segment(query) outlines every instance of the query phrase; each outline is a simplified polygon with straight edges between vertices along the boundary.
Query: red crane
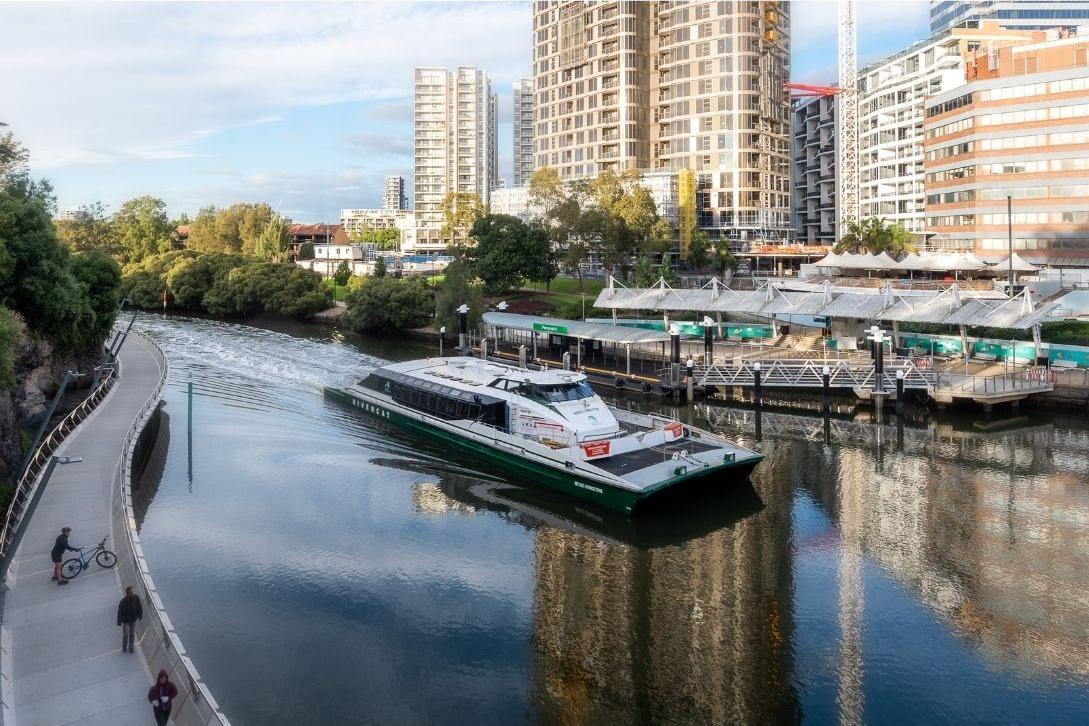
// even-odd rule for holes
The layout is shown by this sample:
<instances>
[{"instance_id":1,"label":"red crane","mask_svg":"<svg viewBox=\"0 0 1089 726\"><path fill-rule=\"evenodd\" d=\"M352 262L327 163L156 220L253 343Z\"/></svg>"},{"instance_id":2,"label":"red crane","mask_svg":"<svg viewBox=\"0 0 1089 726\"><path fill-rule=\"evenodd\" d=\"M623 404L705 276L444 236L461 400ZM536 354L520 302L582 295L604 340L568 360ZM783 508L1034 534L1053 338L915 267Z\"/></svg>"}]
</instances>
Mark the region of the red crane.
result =
<instances>
[{"instance_id":1,"label":"red crane","mask_svg":"<svg viewBox=\"0 0 1089 726\"><path fill-rule=\"evenodd\" d=\"M831 96L840 93L841 89L837 86L825 86L794 82L788 82L783 85L790 91L791 98L796 98L822 97Z\"/></svg>"}]
</instances>

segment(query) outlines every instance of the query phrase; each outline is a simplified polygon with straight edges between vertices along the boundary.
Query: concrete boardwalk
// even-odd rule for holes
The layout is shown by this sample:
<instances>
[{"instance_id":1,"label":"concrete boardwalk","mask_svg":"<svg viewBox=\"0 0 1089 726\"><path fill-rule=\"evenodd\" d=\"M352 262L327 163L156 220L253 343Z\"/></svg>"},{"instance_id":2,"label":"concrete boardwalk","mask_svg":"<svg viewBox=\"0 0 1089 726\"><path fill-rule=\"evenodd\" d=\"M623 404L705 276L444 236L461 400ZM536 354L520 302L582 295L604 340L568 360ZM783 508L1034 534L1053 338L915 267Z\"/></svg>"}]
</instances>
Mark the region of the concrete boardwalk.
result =
<instances>
[{"instance_id":1,"label":"concrete boardwalk","mask_svg":"<svg viewBox=\"0 0 1089 726\"><path fill-rule=\"evenodd\" d=\"M141 336L130 335L119 355L122 374L111 393L58 451L58 456L82 457L82 462L57 465L18 548L4 596L3 624L11 639L6 645L11 660L5 670L11 680L4 695L17 726L61 726L65 724L90 724L108 726L155 723L146 695L152 680L139 647L134 655L121 652L121 628L116 626L116 607L124 591L117 569L104 570L96 564L62 587L51 581L52 565L49 554L62 525L72 527L71 545L92 547L110 532L110 502L125 435L160 379L161 368ZM114 552L128 544L109 540L106 546Z\"/></svg>"}]
</instances>

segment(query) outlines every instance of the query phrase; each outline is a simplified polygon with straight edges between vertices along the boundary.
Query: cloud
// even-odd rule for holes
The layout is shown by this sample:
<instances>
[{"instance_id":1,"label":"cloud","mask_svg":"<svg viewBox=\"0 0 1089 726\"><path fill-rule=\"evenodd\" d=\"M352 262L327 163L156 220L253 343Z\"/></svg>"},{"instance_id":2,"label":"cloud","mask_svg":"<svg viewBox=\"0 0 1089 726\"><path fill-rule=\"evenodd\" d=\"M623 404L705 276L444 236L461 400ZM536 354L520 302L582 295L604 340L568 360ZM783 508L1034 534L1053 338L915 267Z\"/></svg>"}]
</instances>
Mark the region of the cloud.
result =
<instances>
[{"instance_id":1,"label":"cloud","mask_svg":"<svg viewBox=\"0 0 1089 726\"><path fill-rule=\"evenodd\" d=\"M417 65L475 65L489 71L498 90L526 72L530 63L531 11L526 3L459 3L455 4L371 3L51 4L7 5L4 10L5 42L0 48L0 98L4 99L5 119L33 152L33 165L44 170L80 164L108 164L135 154L142 159L177 159L210 137L255 123L255 119L279 119L293 110L347 102L380 102L369 114L376 122L405 121L411 113L412 69Z\"/></svg>"},{"instance_id":2,"label":"cloud","mask_svg":"<svg viewBox=\"0 0 1089 726\"><path fill-rule=\"evenodd\" d=\"M352 146L368 154L377 154L411 156L413 152L412 136L404 134L386 134L362 131L345 134L341 137Z\"/></svg>"}]
</instances>

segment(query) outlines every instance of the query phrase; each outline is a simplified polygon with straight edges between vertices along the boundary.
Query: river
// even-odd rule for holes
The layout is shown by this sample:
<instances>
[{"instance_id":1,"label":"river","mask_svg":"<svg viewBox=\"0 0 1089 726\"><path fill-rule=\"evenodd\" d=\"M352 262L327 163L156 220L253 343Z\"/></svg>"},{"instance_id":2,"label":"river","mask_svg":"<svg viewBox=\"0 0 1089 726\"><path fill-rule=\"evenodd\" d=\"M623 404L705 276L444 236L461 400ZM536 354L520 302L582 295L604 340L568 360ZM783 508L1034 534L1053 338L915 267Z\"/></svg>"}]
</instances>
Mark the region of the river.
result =
<instances>
[{"instance_id":1,"label":"river","mask_svg":"<svg viewBox=\"0 0 1089 726\"><path fill-rule=\"evenodd\" d=\"M143 316L137 325L162 345L171 364L163 411L170 422L139 485L141 540L160 593L195 663L235 726L266 724L388 724L1065 723L1084 722L1089 708L1089 427L1083 418L1034 414L1006 421L951 417L909 423L811 417L706 404L675 409L647 399L623 404L663 409L763 451L767 457L751 478L633 521L510 482L459 453L378 424L322 397L322 386L346 384L386 361L418 357L432 351L413 343L347 339L330 330L281 323L261 328L202 320ZM187 385L194 389L191 448L186 435Z\"/></svg>"}]
</instances>

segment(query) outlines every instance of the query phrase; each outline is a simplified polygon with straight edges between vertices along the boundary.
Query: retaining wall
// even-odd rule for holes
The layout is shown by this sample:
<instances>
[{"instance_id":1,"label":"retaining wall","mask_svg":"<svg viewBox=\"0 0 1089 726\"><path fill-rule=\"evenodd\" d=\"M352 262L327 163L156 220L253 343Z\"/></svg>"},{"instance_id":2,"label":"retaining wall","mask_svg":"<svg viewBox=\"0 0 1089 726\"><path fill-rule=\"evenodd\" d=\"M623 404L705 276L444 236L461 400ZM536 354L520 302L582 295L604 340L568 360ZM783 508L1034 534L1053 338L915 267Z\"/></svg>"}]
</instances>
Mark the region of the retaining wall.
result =
<instances>
[{"instance_id":1,"label":"retaining wall","mask_svg":"<svg viewBox=\"0 0 1089 726\"><path fill-rule=\"evenodd\" d=\"M187 653L168 615L156 588L143 554L132 506L131 486L134 461L143 461L158 431L161 397L167 374L167 362L160 348L152 340L139 335L159 360L162 374L158 385L134 421L124 441L122 454L114 480L111 498L111 538L118 557L117 570L124 586L133 586L144 603L144 618L138 622L137 643L153 675L164 668L180 690L172 710L172 723L182 726L229 726L229 721L223 714Z\"/></svg>"}]
</instances>

